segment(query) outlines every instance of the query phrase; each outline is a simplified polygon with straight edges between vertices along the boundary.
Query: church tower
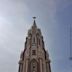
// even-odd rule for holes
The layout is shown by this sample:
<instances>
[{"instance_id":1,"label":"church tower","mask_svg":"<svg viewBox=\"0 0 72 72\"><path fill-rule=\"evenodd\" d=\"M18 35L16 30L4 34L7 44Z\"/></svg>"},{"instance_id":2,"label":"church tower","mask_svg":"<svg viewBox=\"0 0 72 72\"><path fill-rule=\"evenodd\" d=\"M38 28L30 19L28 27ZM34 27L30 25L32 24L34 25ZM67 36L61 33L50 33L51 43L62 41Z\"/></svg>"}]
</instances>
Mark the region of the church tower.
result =
<instances>
[{"instance_id":1,"label":"church tower","mask_svg":"<svg viewBox=\"0 0 72 72\"><path fill-rule=\"evenodd\" d=\"M49 55L47 51L45 49L43 38L41 31L36 25L35 18L37 17L33 17L34 19L33 25L29 31L28 32L28 37L27 35L24 49L25 50L21 53L20 58L19 64L19 68L18 72L51 72L50 62Z\"/></svg>"}]
</instances>

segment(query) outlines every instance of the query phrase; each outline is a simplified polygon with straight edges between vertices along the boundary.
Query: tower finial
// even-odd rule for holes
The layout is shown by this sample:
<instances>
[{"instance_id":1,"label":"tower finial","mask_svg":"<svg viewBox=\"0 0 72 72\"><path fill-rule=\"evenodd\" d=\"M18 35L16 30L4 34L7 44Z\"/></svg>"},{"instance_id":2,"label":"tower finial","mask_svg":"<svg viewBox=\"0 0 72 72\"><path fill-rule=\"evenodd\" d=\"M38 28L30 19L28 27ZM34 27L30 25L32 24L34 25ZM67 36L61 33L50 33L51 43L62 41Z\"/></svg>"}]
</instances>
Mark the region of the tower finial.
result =
<instances>
[{"instance_id":1,"label":"tower finial","mask_svg":"<svg viewBox=\"0 0 72 72\"><path fill-rule=\"evenodd\" d=\"M36 18L34 15L33 19L35 20Z\"/></svg>"},{"instance_id":2,"label":"tower finial","mask_svg":"<svg viewBox=\"0 0 72 72\"><path fill-rule=\"evenodd\" d=\"M34 15L33 20L34 18L33 27L37 27L36 24L35 20L36 18Z\"/></svg>"}]
</instances>

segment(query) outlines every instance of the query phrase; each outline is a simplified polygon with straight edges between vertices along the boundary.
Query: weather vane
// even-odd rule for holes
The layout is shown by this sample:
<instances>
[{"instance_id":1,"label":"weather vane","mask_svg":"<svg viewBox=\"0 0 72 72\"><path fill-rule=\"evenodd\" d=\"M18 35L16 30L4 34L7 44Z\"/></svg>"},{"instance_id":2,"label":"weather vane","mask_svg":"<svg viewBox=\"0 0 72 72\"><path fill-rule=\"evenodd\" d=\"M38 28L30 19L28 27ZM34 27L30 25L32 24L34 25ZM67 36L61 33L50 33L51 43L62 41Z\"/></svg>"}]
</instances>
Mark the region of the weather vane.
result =
<instances>
[{"instance_id":1,"label":"weather vane","mask_svg":"<svg viewBox=\"0 0 72 72\"><path fill-rule=\"evenodd\" d=\"M36 18L37 17L33 17L34 21Z\"/></svg>"}]
</instances>

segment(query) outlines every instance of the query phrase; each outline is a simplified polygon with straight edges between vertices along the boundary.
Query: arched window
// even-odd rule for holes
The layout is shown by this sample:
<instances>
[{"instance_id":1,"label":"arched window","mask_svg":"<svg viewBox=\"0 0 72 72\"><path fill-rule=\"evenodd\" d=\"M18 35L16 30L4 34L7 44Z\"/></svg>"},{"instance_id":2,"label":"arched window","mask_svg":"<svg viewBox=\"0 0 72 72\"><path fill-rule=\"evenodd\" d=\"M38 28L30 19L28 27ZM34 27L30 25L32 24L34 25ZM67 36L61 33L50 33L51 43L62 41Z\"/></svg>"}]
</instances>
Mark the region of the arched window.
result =
<instances>
[{"instance_id":1,"label":"arched window","mask_svg":"<svg viewBox=\"0 0 72 72\"><path fill-rule=\"evenodd\" d=\"M35 43L35 36L33 39L33 43Z\"/></svg>"},{"instance_id":2,"label":"arched window","mask_svg":"<svg viewBox=\"0 0 72 72\"><path fill-rule=\"evenodd\" d=\"M36 55L36 51L34 50L32 50L32 55Z\"/></svg>"},{"instance_id":3,"label":"arched window","mask_svg":"<svg viewBox=\"0 0 72 72\"><path fill-rule=\"evenodd\" d=\"M41 39L37 38L37 44L40 45L40 40Z\"/></svg>"},{"instance_id":4,"label":"arched window","mask_svg":"<svg viewBox=\"0 0 72 72\"><path fill-rule=\"evenodd\" d=\"M40 45L40 40L39 33L36 34L37 38L37 44Z\"/></svg>"},{"instance_id":5,"label":"arched window","mask_svg":"<svg viewBox=\"0 0 72 72\"><path fill-rule=\"evenodd\" d=\"M36 60L32 60L31 63L30 68L31 66L31 71L29 72L37 72L37 61Z\"/></svg>"}]
</instances>

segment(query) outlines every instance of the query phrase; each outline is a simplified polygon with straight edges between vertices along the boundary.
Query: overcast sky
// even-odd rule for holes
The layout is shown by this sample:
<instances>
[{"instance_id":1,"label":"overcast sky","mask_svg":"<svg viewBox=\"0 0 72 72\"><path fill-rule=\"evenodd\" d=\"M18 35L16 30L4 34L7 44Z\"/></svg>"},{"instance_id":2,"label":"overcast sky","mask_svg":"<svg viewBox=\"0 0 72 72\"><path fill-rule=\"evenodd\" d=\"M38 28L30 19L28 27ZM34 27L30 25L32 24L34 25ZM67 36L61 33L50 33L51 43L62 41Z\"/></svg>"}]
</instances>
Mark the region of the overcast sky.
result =
<instances>
[{"instance_id":1,"label":"overcast sky","mask_svg":"<svg viewBox=\"0 0 72 72\"><path fill-rule=\"evenodd\" d=\"M0 0L0 72L18 72L18 63L21 51L24 49L24 45L25 39L27 35L28 29L30 29L33 23L33 21L32 17L35 16L37 17L36 21L37 25L41 30L42 33L44 37L45 45L46 50L48 50L51 61L51 68L52 72L72 72L72 61L69 60L70 54L70 24L72 24L72 0Z\"/></svg>"}]
</instances>

